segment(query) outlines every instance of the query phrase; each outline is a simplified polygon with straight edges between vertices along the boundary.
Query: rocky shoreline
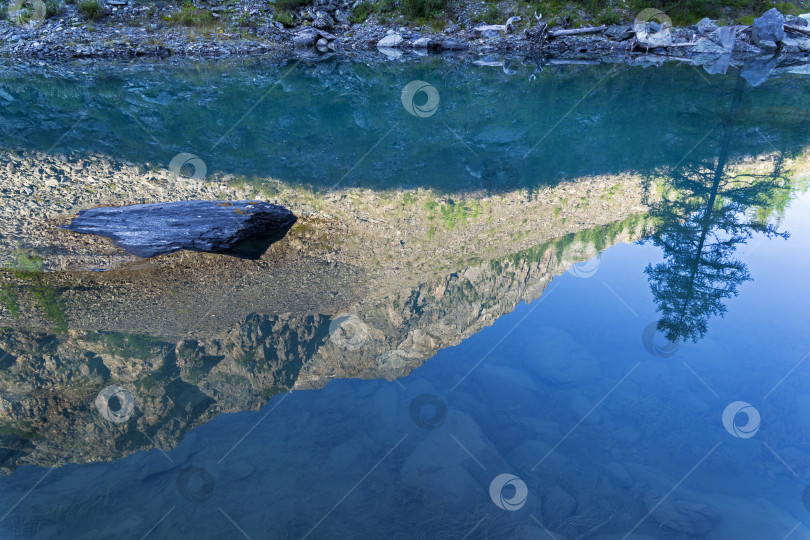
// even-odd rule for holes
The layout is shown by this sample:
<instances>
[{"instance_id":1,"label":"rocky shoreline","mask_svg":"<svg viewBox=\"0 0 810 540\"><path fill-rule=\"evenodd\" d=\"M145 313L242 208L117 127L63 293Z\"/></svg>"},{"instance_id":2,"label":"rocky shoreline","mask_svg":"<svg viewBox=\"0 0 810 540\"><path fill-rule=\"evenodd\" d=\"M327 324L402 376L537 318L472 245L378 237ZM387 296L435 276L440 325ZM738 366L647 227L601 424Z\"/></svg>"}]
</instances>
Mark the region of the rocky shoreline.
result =
<instances>
[{"instance_id":1,"label":"rocky shoreline","mask_svg":"<svg viewBox=\"0 0 810 540\"><path fill-rule=\"evenodd\" d=\"M377 18L352 23L353 3L342 0L320 0L293 13L287 25L278 22L277 9L249 0L226 6L187 8L144 6L129 0L109 0L102 6L103 18L90 23L75 5L64 5L62 14L21 24L12 14L0 24L0 56L12 59L33 59L55 61L92 58L129 59L141 57L164 58L172 56L198 58L276 56L314 58L343 53L372 52L380 59L396 59L439 54L529 54L576 61L655 61L678 60L706 66L708 72L725 72L730 65L742 66L747 59L760 58L764 63L799 65L810 63L810 14L786 17L773 8L749 25L723 26L708 18L691 27L674 27L664 12L644 9L631 24L577 28L546 21L537 12L531 17L514 16L505 21L477 22L467 16L466 24L449 23L439 30L426 26L403 26L380 24ZM179 15L188 16L188 24L183 23Z\"/></svg>"}]
</instances>

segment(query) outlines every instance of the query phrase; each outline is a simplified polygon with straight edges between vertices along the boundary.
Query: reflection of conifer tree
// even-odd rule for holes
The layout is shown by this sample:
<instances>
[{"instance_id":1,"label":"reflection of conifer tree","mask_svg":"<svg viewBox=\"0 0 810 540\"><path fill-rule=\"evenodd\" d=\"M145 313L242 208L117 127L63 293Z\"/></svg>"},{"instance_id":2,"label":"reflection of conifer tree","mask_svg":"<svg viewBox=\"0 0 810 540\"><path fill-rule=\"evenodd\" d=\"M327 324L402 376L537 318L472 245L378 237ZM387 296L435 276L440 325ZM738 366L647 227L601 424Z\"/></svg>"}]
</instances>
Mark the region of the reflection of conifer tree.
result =
<instances>
[{"instance_id":1,"label":"reflection of conifer tree","mask_svg":"<svg viewBox=\"0 0 810 540\"><path fill-rule=\"evenodd\" d=\"M782 199L778 193L789 189L778 160L772 174L731 176L725 173L733 132L733 125L738 113L743 90L742 79L738 79L728 112L721 120L721 139L716 161L693 164L681 167L670 173L667 185L673 195L652 206L652 214L658 225L650 240L664 251L665 262L645 268L661 318L657 327L669 341L689 340L696 341L705 335L709 318L725 313L724 300L737 295L740 284L751 279L747 266L741 261L733 258L737 245L750 239L755 232L769 237L787 237L787 233L778 232L776 227L767 223L768 211L763 214L752 211L770 207L773 201Z\"/></svg>"}]
</instances>

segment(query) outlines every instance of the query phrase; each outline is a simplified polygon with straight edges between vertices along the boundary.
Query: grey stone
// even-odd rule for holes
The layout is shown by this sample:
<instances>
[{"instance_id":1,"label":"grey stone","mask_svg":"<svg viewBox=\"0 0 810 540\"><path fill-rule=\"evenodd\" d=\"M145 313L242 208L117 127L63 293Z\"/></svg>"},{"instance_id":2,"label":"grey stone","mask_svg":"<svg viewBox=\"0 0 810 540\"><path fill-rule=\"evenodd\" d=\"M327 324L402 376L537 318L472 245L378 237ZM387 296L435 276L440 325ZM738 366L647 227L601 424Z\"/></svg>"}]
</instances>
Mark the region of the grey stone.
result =
<instances>
[{"instance_id":1,"label":"grey stone","mask_svg":"<svg viewBox=\"0 0 810 540\"><path fill-rule=\"evenodd\" d=\"M422 49L429 48L431 43L431 42L430 38L424 37L418 39L413 42L413 47L418 49Z\"/></svg>"},{"instance_id":2,"label":"grey stone","mask_svg":"<svg viewBox=\"0 0 810 540\"><path fill-rule=\"evenodd\" d=\"M608 27L604 32L605 36L612 40L619 41L624 41L631 38L634 35L632 27L628 26L613 25Z\"/></svg>"},{"instance_id":3,"label":"grey stone","mask_svg":"<svg viewBox=\"0 0 810 540\"><path fill-rule=\"evenodd\" d=\"M808 20L799 16L789 15L785 15L785 24L800 27L807 27L809 23Z\"/></svg>"},{"instance_id":4,"label":"grey stone","mask_svg":"<svg viewBox=\"0 0 810 540\"><path fill-rule=\"evenodd\" d=\"M451 51L456 50L467 50L468 46L460 42L450 39L444 39L439 43L438 48Z\"/></svg>"},{"instance_id":5,"label":"grey stone","mask_svg":"<svg viewBox=\"0 0 810 540\"><path fill-rule=\"evenodd\" d=\"M327 30L332 28L333 24L331 18L325 17L318 17L313 21L312 26L317 29Z\"/></svg>"},{"instance_id":6,"label":"grey stone","mask_svg":"<svg viewBox=\"0 0 810 540\"><path fill-rule=\"evenodd\" d=\"M785 37L782 43L784 51L788 53L810 52L810 38L795 38Z\"/></svg>"},{"instance_id":7,"label":"grey stone","mask_svg":"<svg viewBox=\"0 0 810 540\"><path fill-rule=\"evenodd\" d=\"M698 33L708 33L713 31L718 28L717 21L708 18L704 18L696 24L696 29Z\"/></svg>"},{"instance_id":8,"label":"grey stone","mask_svg":"<svg viewBox=\"0 0 810 540\"><path fill-rule=\"evenodd\" d=\"M115 244L130 253L144 258L171 253L185 249L189 250L229 254L256 259L278 235L284 233L297 219L294 214L282 206L258 201L182 201L178 202L95 208L82 211L64 228L74 232L97 235L112 239ZM258 242L253 246L248 240L269 239L267 243Z\"/></svg>"},{"instance_id":9,"label":"grey stone","mask_svg":"<svg viewBox=\"0 0 810 540\"><path fill-rule=\"evenodd\" d=\"M785 25L785 18L775 7L766 12L760 17L755 19L752 26L751 35L753 43L761 47L763 42L780 43L785 36L784 23Z\"/></svg>"},{"instance_id":10,"label":"grey stone","mask_svg":"<svg viewBox=\"0 0 810 540\"><path fill-rule=\"evenodd\" d=\"M298 31L293 38L293 42L296 47L310 47L316 44L317 41L321 38L331 41L335 39L334 35L326 31L310 27Z\"/></svg>"},{"instance_id":11,"label":"grey stone","mask_svg":"<svg viewBox=\"0 0 810 540\"><path fill-rule=\"evenodd\" d=\"M729 26L721 27L710 33L708 37L711 41L720 46L727 51L733 51L736 40L737 27Z\"/></svg>"},{"instance_id":12,"label":"grey stone","mask_svg":"<svg viewBox=\"0 0 810 540\"><path fill-rule=\"evenodd\" d=\"M694 52L701 54L706 54L719 55L724 54L728 51L721 46L710 40L706 38L700 38L694 48Z\"/></svg>"},{"instance_id":13,"label":"grey stone","mask_svg":"<svg viewBox=\"0 0 810 540\"><path fill-rule=\"evenodd\" d=\"M317 30L313 28L306 28L295 34L293 38L293 42L295 46L300 47L306 47L314 45L318 38L319 34Z\"/></svg>"}]
</instances>

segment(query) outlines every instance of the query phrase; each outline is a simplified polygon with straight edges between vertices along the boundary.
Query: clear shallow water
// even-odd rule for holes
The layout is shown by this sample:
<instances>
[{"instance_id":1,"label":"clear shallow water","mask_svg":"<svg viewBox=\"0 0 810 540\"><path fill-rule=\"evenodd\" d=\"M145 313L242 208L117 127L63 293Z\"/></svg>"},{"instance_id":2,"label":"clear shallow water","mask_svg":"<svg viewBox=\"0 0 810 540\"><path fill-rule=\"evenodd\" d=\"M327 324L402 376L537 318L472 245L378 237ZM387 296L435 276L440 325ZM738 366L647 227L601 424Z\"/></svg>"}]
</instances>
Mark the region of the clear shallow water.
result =
<instances>
[{"instance_id":1,"label":"clear shallow water","mask_svg":"<svg viewBox=\"0 0 810 540\"><path fill-rule=\"evenodd\" d=\"M787 111L775 121L738 113L754 91L729 78L711 80L725 87L723 105L706 130L675 114L673 137L647 131L645 151L636 151L640 113L629 104L619 110L604 96L594 96L592 110L627 118L614 128L629 139L597 129L580 172L597 173L662 168L668 203L651 203L651 226L644 243L618 244L550 281L540 298L520 305L456 346L443 349L406 376L393 380L337 379L322 388L277 395L258 410L217 416L189 432L175 449L142 451L111 462L48 468L25 465L2 479L2 534L22 538L176 538L380 538L801 538L810 537L810 511L802 498L810 482L807 335L809 290L804 283L810 256L810 200L798 178L779 179L768 166L762 178L727 183L731 158L781 149L790 158L808 142L796 119L803 115L800 79L784 80L757 98ZM464 183L459 162L468 151L456 144L446 151L453 134L440 129L438 170L457 188L482 186ZM192 384L166 393L178 404L177 424L198 407ZM80 136L90 149L143 157L148 149ZM670 71L642 72L655 89L674 87ZM521 144L510 141L477 149L502 159ZM356 176L384 188L381 161ZM71 454L87 443L77 436L73 448L48 448L45 434L40 453ZM350 337L344 343L360 363L363 343ZM578 100L569 88L549 93L567 104ZM533 124L524 114L497 110L512 122ZM581 123L567 127L571 137L587 137ZM126 453L127 439L111 437L108 443ZM300 162L317 159L312 147L304 145ZM628 72L617 80L632 87L639 72ZM582 71L583 83L597 81L602 72ZM91 402L65 414L96 413ZM340 140L356 150L363 145L346 136ZM680 109L688 102L689 85L684 83ZM372 95L391 95L371 82ZM562 138L560 149L581 148ZM639 158L645 166L632 166L622 160ZM561 149L554 158L577 160ZM555 167L536 164L551 178ZM504 79L504 89L525 87ZM36 145L20 134L15 143ZM482 100L508 107L509 100ZM289 105L293 118L306 113ZM258 158L241 166L262 167ZM408 154L396 163L413 164ZM187 114L205 115L205 106ZM471 117L472 103L460 117ZM168 126L160 135L177 133Z\"/></svg>"}]
</instances>

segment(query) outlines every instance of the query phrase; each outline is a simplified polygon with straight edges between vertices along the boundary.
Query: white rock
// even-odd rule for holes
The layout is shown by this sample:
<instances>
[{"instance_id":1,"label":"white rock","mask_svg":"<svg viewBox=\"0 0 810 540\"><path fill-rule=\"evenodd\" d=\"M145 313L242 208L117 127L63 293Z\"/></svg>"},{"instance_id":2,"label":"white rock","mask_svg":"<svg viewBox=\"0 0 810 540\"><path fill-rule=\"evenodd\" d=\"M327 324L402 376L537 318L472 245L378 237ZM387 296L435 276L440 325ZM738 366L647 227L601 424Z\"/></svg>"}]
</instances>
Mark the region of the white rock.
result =
<instances>
[{"instance_id":1,"label":"white rock","mask_svg":"<svg viewBox=\"0 0 810 540\"><path fill-rule=\"evenodd\" d=\"M377 44L377 48L395 48L401 45L404 40L402 36L396 33L394 33L386 36L380 40Z\"/></svg>"},{"instance_id":2,"label":"white rock","mask_svg":"<svg viewBox=\"0 0 810 540\"><path fill-rule=\"evenodd\" d=\"M417 39L413 43L413 47L419 49L428 48L430 43L430 39L426 37L425 37Z\"/></svg>"}]
</instances>

